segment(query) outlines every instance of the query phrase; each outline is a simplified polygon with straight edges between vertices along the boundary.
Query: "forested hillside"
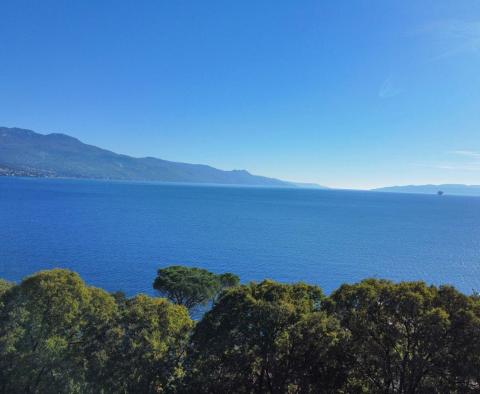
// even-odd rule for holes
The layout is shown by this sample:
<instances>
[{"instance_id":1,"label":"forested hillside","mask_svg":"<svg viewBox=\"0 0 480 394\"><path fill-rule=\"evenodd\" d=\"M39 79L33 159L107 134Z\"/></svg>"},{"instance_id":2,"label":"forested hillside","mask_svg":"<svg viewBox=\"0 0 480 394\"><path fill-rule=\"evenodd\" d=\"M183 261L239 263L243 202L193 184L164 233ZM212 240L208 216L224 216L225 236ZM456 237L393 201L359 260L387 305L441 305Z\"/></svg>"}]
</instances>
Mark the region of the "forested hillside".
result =
<instances>
[{"instance_id":1,"label":"forested hillside","mask_svg":"<svg viewBox=\"0 0 480 394\"><path fill-rule=\"evenodd\" d=\"M271 178L253 175L244 170L223 171L206 165L175 162L150 157L138 158L116 153L90 145L85 144L73 137L63 134L54 133L45 135L24 129L0 127L0 175L61 177L124 180L176 182L251 185L276 186L295 186L290 183Z\"/></svg>"}]
</instances>

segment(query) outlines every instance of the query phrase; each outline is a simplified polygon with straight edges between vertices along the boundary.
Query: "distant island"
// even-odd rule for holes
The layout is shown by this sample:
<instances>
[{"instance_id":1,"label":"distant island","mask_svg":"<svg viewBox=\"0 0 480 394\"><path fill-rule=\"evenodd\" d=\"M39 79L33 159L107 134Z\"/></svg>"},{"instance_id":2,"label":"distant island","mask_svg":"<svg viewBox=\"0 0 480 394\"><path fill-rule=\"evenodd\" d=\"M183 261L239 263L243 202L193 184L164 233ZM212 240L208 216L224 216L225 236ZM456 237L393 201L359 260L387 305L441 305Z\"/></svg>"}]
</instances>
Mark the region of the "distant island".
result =
<instances>
[{"instance_id":1,"label":"distant island","mask_svg":"<svg viewBox=\"0 0 480 394\"><path fill-rule=\"evenodd\" d=\"M396 186L373 189L373 191L385 192L404 193L432 194L436 194L440 196L445 195L479 196L480 196L480 185L447 184L443 184L437 185L430 184L428 185L418 185Z\"/></svg>"},{"instance_id":2,"label":"distant island","mask_svg":"<svg viewBox=\"0 0 480 394\"><path fill-rule=\"evenodd\" d=\"M55 177L119 180L151 181L240 185L290 187L310 187L323 188L318 185L293 183L277 179L254 175L245 170L224 171L207 165L174 162L151 157L138 158L116 153L94 146L83 143L77 139L68 135L55 133L44 135L28 129L0 127L0 176Z\"/></svg>"}]
</instances>

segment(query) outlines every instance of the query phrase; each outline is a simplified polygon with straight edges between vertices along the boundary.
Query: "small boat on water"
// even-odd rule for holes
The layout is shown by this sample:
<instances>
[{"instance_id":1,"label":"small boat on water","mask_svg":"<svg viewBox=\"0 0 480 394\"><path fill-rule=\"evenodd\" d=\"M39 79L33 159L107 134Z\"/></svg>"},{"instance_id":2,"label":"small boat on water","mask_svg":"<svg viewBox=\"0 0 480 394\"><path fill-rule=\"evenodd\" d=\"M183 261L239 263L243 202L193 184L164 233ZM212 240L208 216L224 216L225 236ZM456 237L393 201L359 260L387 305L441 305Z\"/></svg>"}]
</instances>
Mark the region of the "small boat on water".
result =
<instances>
[{"instance_id":1,"label":"small boat on water","mask_svg":"<svg viewBox=\"0 0 480 394\"><path fill-rule=\"evenodd\" d=\"M437 195L441 196L444 195L444 192L440 190L437 192Z\"/></svg>"}]
</instances>

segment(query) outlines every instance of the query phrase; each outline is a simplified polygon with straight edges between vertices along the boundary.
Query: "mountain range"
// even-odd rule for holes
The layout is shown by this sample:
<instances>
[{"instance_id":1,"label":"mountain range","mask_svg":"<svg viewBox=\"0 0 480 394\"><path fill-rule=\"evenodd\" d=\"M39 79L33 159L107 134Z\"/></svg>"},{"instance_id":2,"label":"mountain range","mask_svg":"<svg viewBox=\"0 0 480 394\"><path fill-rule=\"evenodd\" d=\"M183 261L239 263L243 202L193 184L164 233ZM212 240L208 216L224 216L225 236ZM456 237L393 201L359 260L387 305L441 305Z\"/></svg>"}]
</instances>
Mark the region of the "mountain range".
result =
<instances>
[{"instance_id":1,"label":"mountain range","mask_svg":"<svg viewBox=\"0 0 480 394\"><path fill-rule=\"evenodd\" d=\"M193 164L169 161L151 157L137 158L122 154L118 154L95 146L86 144L71 136L57 133L41 134L27 129L0 127L0 175L40 177L55 177L168 182L201 183L236 185L314 188L327 189L317 184L295 183L251 174L245 170L236 170L226 171L202 164ZM396 186L373 189L373 191L403 193L436 194L440 191L448 195L480 196L480 185L443 184L441 185L418 185Z\"/></svg>"},{"instance_id":2,"label":"mountain range","mask_svg":"<svg viewBox=\"0 0 480 394\"><path fill-rule=\"evenodd\" d=\"M116 153L94 146L86 144L73 137L63 134L54 133L43 135L28 129L0 127L0 175L47 177L59 177L101 179L201 183L290 187L298 187L302 184L291 183L277 179L254 175L245 170L224 171L207 165L174 162L151 157L138 158Z\"/></svg>"}]
</instances>

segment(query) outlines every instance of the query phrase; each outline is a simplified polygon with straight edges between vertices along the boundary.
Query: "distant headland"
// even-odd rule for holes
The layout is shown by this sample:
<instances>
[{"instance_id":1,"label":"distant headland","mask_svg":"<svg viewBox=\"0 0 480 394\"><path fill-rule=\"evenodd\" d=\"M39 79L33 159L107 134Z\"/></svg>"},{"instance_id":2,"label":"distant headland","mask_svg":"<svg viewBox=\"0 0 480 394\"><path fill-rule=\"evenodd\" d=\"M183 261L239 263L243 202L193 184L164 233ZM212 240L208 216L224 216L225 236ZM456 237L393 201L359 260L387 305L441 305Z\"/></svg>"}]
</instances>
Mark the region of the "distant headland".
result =
<instances>
[{"instance_id":1,"label":"distant headland","mask_svg":"<svg viewBox=\"0 0 480 394\"><path fill-rule=\"evenodd\" d=\"M427 185L417 185L397 186L387 187L375 189L372 191L403 193L431 194L435 194L440 196L445 195L452 195L475 196L480 196L480 185L449 184L444 184L436 185L431 184Z\"/></svg>"}]
</instances>

